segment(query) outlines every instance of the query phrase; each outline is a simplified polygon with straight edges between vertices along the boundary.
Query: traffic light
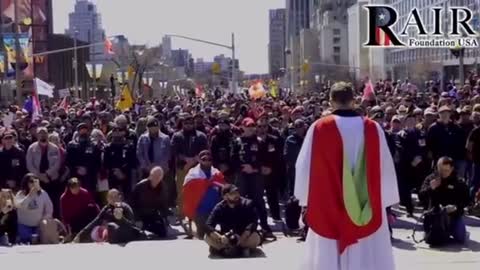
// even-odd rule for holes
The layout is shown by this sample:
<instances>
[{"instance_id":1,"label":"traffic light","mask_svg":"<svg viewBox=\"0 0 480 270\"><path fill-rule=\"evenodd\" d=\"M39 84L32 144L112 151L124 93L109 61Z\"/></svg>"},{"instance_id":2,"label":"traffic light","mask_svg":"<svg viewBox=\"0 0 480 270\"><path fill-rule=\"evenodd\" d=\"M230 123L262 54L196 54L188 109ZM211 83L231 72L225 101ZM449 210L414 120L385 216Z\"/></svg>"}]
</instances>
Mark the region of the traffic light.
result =
<instances>
[{"instance_id":1,"label":"traffic light","mask_svg":"<svg viewBox=\"0 0 480 270\"><path fill-rule=\"evenodd\" d=\"M459 58L459 57L464 55L465 48L460 47L456 47L451 49L450 50L452 54L453 55L457 58Z\"/></svg>"}]
</instances>

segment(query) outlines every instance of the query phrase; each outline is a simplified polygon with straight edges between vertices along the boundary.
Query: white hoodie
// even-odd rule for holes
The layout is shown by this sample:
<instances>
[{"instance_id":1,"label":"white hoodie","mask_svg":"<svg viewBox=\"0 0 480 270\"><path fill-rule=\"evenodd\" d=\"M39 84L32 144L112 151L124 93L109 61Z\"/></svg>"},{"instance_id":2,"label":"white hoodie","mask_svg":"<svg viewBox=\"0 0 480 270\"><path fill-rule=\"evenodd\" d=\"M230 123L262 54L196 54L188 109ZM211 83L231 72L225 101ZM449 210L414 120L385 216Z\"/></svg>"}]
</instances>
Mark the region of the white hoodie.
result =
<instances>
[{"instance_id":1,"label":"white hoodie","mask_svg":"<svg viewBox=\"0 0 480 270\"><path fill-rule=\"evenodd\" d=\"M15 198L17 210L18 222L20 224L33 227L38 227L43 219L48 219L52 218L53 211L53 207L52 202L48 194L42 189L38 195L38 193L26 195L22 192L18 193Z\"/></svg>"}]
</instances>

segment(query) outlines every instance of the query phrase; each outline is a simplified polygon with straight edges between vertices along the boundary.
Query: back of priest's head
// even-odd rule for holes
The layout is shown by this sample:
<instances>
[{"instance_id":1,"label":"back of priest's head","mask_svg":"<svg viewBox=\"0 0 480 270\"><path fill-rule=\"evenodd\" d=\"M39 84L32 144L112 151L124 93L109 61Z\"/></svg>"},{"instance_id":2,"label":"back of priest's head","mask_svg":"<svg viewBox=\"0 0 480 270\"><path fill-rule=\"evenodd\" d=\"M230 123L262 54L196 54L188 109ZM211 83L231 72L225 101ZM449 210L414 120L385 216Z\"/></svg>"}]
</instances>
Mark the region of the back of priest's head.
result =
<instances>
[{"instance_id":1,"label":"back of priest's head","mask_svg":"<svg viewBox=\"0 0 480 270\"><path fill-rule=\"evenodd\" d=\"M352 84L345 82L337 82L331 87L330 92L330 100L333 106L336 107L343 107L341 108L335 108L338 109L345 109L345 107L348 107L353 106L354 98L354 91L352 85Z\"/></svg>"}]
</instances>

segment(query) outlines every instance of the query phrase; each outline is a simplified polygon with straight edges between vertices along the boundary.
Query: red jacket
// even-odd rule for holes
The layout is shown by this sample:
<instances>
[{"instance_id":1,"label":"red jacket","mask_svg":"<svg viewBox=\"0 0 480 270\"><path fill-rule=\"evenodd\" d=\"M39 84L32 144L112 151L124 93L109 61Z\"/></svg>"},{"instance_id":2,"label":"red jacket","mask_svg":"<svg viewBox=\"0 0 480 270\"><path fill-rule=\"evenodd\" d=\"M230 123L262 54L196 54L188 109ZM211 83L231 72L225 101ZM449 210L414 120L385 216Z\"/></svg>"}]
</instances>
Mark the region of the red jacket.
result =
<instances>
[{"instance_id":1,"label":"red jacket","mask_svg":"<svg viewBox=\"0 0 480 270\"><path fill-rule=\"evenodd\" d=\"M85 189L81 188L79 193L75 195L71 193L70 189L66 188L65 192L62 195L60 199L61 215L62 220L65 225L69 225L76 220L82 217L86 212L89 206L94 205L99 212L99 209L94 200L92 195Z\"/></svg>"}]
</instances>

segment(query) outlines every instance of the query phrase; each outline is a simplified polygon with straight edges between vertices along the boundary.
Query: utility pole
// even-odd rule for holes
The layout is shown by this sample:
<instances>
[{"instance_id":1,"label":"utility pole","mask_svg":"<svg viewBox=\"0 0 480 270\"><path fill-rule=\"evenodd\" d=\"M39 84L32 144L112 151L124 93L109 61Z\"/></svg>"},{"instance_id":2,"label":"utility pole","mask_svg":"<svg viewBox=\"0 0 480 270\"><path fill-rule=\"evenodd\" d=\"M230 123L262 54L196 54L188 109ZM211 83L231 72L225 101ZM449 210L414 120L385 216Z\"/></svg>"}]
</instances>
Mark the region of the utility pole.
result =
<instances>
[{"instance_id":1,"label":"utility pole","mask_svg":"<svg viewBox=\"0 0 480 270\"><path fill-rule=\"evenodd\" d=\"M92 67L92 71L93 77L92 75L93 82L93 86L92 97L96 97L97 80L96 65L97 64L96 59L96 46L92 46L93 52L90 54L93 55ZM92 26L90 34L91 34L91 43L93 43L95 42L94 37L95 37L94 33L95 27L95 16L96 16L95 14L92 18Z\"/></svg>"},{"instance_id":2,"label":"utility pole","mask_svg":"<svg viewBox=\"0 0 480 270\"><path fill-rule=\"evenodd\" d=\"M78 32L79 31L75 30L74 35L74 76L74 84L75 82L74 89L74 96L75 98L79 98L79 91L78 72L78 61L77 42L77 38Z\"/></svg>"},{"instance_id":3,"label":"utility pole","mask_svg":"<svg viewBox=\"0 0 480 270\"><path fill-rule=\"evenodd\" d=\"M460 87L463 88L465 81L464 64L464 58L465 48L461 48L460 50L459 61L459 75Z\"/></svg>"},{"instance_id":4,"label":"utility pole","mask_svg":"<svg viewBox=\"0 0 480 270\"><path fill-rule=\"evenodd\" d=\"M232 51L232 79L231 77L232 84L232 90L234 94L237 94L237 83L236 70L235 45L235 35L236 34L232 33L232 43L231 47Z\"/></svg>"},{"instance_id":5,"label":"utility pole","mask_svg":"<svg viewBox=\"0 0 480 270\"><path fill-rule=\"evenodd\" d=\"M21 85L20 71L21 73L20 64L20 53L21 51L19 39L20 23L18 20L19 14L18 5L18 1L14 0L14 24L13 24L15 28L15 42L16 62L15 67L16 89L16 97L17 103L20 107L23 102L23 95Z\"/></svg>"}]
</instances>

